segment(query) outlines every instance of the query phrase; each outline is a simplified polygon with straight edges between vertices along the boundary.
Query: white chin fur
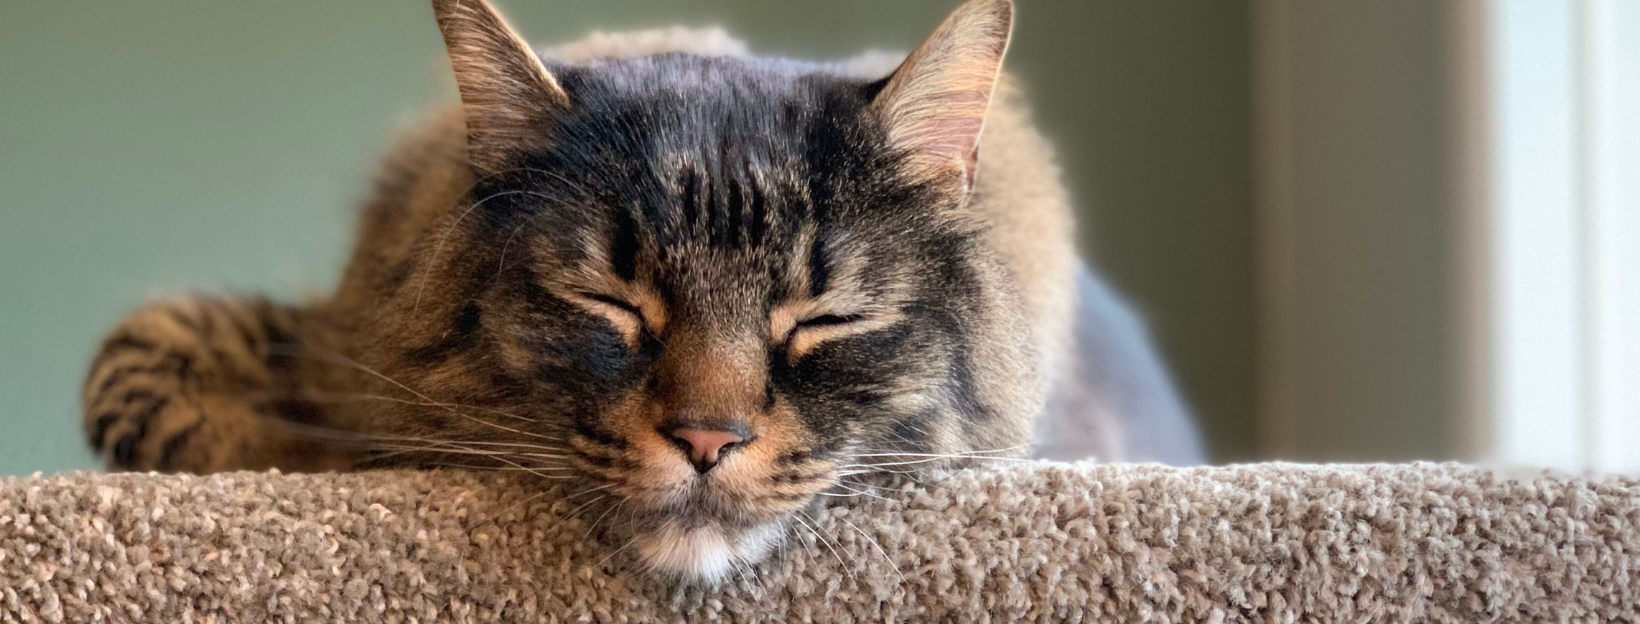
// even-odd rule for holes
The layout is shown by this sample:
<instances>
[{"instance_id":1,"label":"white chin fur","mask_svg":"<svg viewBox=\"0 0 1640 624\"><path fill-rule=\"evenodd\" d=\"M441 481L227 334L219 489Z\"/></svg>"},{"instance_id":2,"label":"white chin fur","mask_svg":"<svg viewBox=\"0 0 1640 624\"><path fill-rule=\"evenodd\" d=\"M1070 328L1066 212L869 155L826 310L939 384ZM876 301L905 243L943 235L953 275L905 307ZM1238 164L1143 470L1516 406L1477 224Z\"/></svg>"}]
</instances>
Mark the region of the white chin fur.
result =
<instances>
[{"instance_id":1,"label":"white chin fur","mask_svg":"<svg viewBox=\"0 0 1640 624\"><path fill-rule=\"evenodd\" d=\"M639 536L633 544L644 562L655 570L708 582L716 582L723 579L738 565L744 565L760 561L775 543L779 535L778 524L772 523L748 531L731 539L719 527L707 525L686 530L670 523L650 534Z\"/></svg>"}]
</instances>

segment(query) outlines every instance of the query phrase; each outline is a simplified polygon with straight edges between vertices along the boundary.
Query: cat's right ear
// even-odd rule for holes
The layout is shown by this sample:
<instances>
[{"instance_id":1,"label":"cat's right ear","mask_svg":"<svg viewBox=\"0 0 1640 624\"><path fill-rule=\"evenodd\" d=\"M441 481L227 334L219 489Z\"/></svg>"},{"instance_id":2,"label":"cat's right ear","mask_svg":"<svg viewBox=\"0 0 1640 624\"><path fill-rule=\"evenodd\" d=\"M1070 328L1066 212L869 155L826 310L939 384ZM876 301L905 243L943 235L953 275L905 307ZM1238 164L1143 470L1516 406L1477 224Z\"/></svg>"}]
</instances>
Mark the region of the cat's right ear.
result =
<instances>
[{"instance_id":1,"label":"cat's right ear","mask_svg":"<svg viewBox=\"0 0 1640 624\"><path fill-rule=\"evenodd\" d=\"M486 0L432 0L433 9L448 50L463 105L468 135L469 158L476 173L493 173L505 169L521 151L540 141L553 124L555 114L569 107L569 97L528 45Z\"/></svg>"}]
</instances>

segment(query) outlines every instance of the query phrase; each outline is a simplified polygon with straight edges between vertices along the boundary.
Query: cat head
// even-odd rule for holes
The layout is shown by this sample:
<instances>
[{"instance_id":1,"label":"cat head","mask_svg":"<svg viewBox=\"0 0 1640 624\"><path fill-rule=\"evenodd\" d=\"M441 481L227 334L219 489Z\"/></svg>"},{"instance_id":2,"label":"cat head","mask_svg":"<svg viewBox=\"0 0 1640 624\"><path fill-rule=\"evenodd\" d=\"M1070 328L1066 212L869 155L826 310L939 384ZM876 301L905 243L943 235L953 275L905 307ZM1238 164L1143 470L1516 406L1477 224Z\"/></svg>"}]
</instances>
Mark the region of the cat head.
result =
<instances>
[{"instance_id":1,"label":"cat head","mask_svg":"<svg viewBox=\"0 0 1640 624\"><path fill-rule=\"evenodd\" d=\"M800 511L822 494L849 494L848 477L871 471L910 469L944 456L1017 448L1028 440L1028 419L1040 406L1030 340L1011 277L988 246L970 205L981 129L1010 30L1012 7L1007 0L974 0L961 7L891 75L872 79L845 76L822 65L675 53L572 63L541 60L482 0L434 0L460 89L473 185L417 244L414 273L401 290L416 305L394 320L395 361L417 363L406 374L437 387L469 387L459 402L488 404L513 417L430 413L420 429L459 428L471 436L537 450L502 458L509 464L589 484L588 514L616 514L640 561L655 569L708 580L762 556Z\"/></svg>"}]
</instances>

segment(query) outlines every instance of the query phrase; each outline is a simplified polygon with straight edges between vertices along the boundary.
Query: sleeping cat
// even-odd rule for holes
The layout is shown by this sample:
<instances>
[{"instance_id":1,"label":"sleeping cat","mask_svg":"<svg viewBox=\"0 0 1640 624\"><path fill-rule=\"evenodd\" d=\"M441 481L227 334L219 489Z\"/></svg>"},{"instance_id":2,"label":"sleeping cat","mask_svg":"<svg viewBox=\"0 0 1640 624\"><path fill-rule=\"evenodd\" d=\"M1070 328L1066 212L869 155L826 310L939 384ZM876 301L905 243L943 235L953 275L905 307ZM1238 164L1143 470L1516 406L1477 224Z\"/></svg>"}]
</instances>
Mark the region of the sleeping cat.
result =
<instances>
[{"instance_id":1,"label":"sleeping cat","mask_svg":"<svg viewBox=\"0 0 1640 624\"><path fill-rule=\"evenodd\" d=\"M1013 17L1008 0L970 0L903 62L823 64L747 57L718 32L677 31L608 35L538 55L482 0L433 0L461 94L461 107L432 116L395 149L363 213L355 252L334 297L298 307L257 299L193 298L150 304L125 318L100 348L84 391L89 441L113 469L204 472L275 467L291 470L456 466L524 471L603 493L586 513L624 512L623 535L642 564L672 575L709 580L766 555L799 512L825 493L851 490L847 476L1026 455L1036 430L1036 456L1196 462L1200 456L1188 417L1135 316L1074 257L1070 211L1046 142L1032 129L1019 96L999 72Z\"/></svg>"}]
</instances>

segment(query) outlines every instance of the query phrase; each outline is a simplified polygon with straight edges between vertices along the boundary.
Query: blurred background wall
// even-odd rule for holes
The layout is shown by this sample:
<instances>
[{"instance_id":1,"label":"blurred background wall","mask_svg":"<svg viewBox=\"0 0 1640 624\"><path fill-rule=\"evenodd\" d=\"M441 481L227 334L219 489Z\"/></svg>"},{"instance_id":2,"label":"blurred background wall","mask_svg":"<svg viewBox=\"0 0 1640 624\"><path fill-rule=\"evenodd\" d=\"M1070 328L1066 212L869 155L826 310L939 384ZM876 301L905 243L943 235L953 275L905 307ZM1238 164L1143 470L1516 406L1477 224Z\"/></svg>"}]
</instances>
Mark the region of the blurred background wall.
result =
<instances>
[{"instance_id":1,"label":"blurred background wall","mask_svg":"<svg viewBox=\"0 0 1640 624\"><path fill-rule=\"evenodd\" d=\"M1453 267L1454 249L1450 116L1452 3L1406 0L1363 2L1269 1L1252 4L1257 209L1260 297L1260 450L1266 455L1305 460L1449 459L1460 454L1456 324L1457 280Z\"/></svg>"},{"instance_id":2,"label":"blurred background wall","mask_svg":"<svg viewBox=\"0 0 1640 624\"><path fill-rule=\"evenodd\" d=\"M1202 424L1215 461L1477 459L1490 457L1491 335L1482 330L1497 310L1483 304L1491 261L1485 252L1489 165L1486 79L1493 8L1519 0L1369 1L1019 0L1019 18L1008 64L1034 96L1040 123L1059 145L1068 181L1084 213L1079 234L1090 256L1146 315ZM169 0L131 2L0 2L0 475L94 467L78 432L77 391L94 344L121 313L151 296L184 291L269 292L288 299L329 290L351 239L352 208L390 137L425 105L454 98L440 40L425 2L290 2L248 3ZM593 29L722 24L763 54L840 59L867 47L907 50L929 32L957 0L795 2L759 0L501 0L518 27L539 45L568 40Z\"/></svg>"}]
</instances>

